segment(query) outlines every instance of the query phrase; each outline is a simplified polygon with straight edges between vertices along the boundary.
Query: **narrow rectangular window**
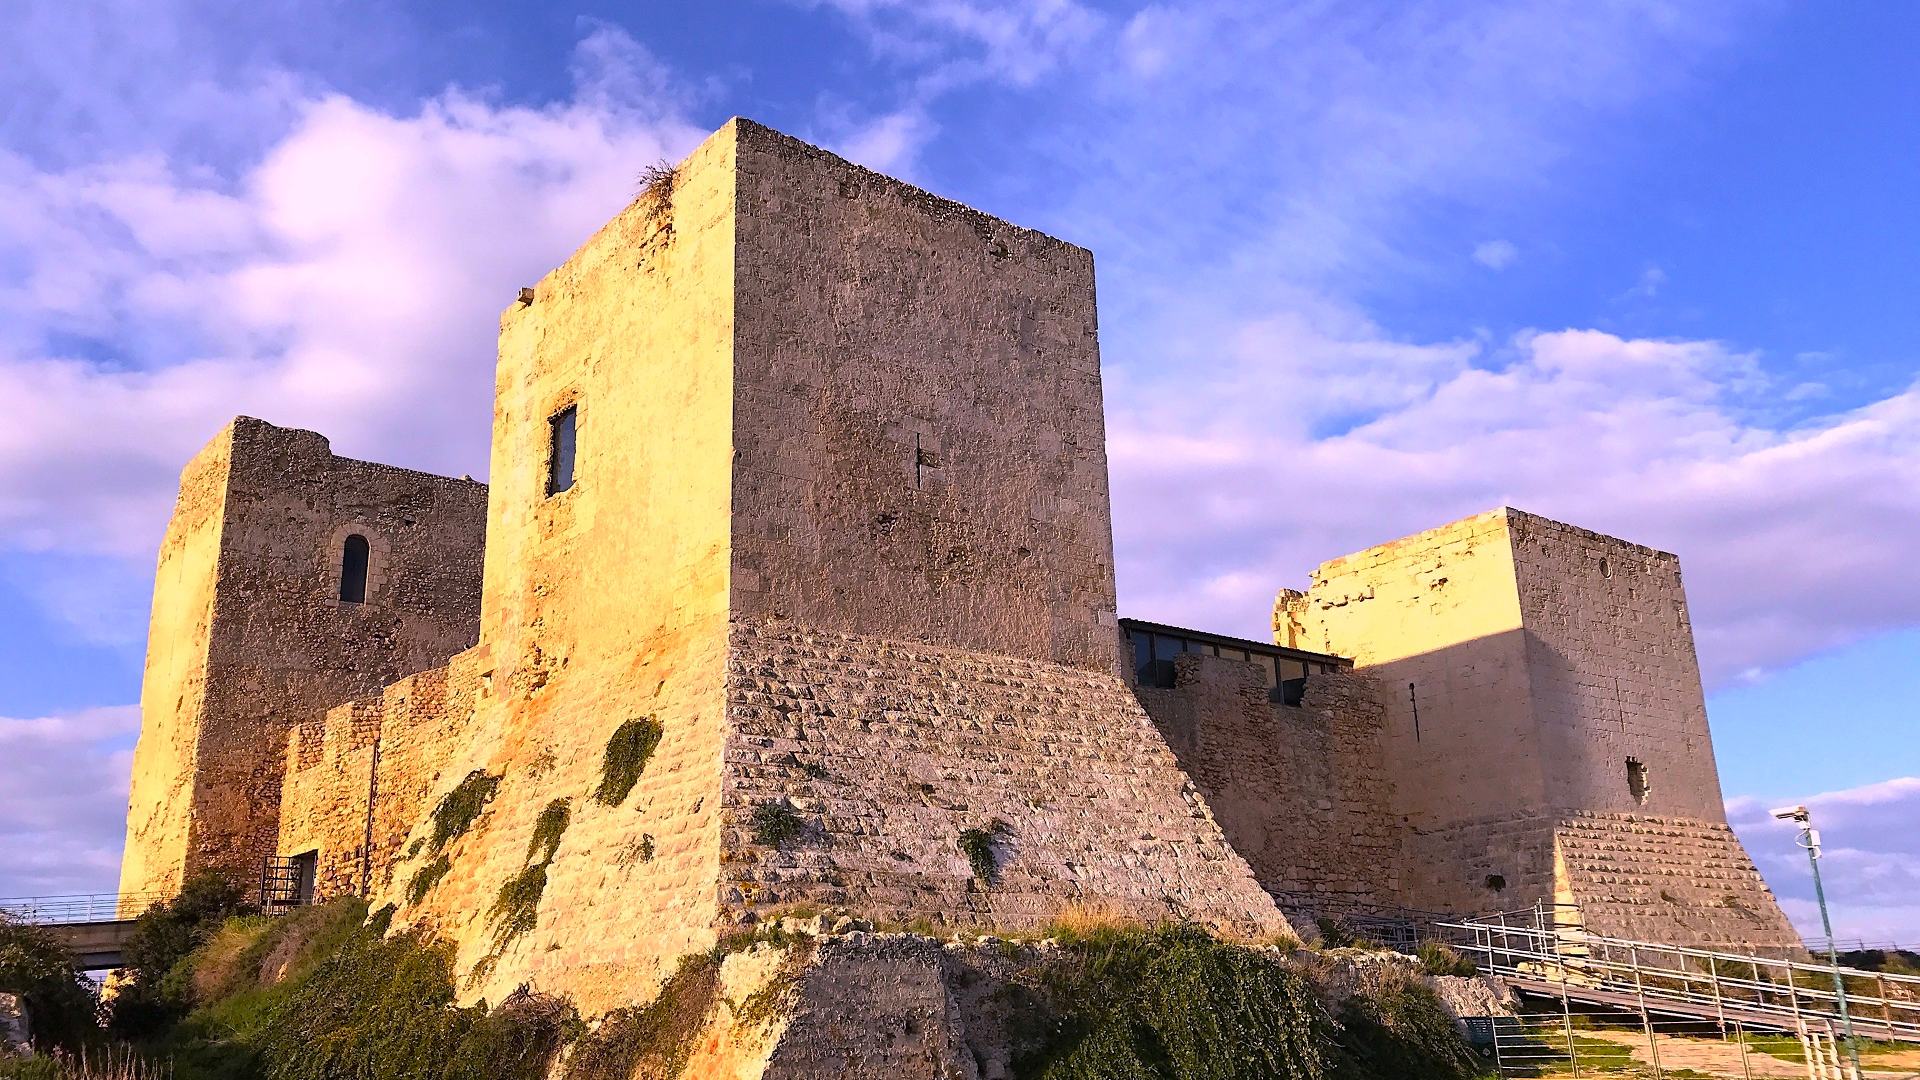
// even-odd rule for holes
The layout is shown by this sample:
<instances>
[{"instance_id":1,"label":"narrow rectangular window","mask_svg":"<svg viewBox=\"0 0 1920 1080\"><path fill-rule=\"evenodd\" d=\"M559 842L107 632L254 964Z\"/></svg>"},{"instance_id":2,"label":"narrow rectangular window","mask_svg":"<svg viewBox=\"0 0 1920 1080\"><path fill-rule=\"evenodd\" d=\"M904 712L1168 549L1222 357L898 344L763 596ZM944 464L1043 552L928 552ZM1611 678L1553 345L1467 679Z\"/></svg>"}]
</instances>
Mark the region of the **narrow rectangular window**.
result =
<instances>
[{"instance_id":1,"label":"narrow rectangular window","mask_svg":"<svg viewBox=\"0 0 1920 1080\"><path fill-rule=\"evenodd\" d=\"M547 481L547 494L551 495L566 491L573 486L575 455L577 410L575 406L570 406L550 418L549 467Z\"/></svg>"}]
</instances>

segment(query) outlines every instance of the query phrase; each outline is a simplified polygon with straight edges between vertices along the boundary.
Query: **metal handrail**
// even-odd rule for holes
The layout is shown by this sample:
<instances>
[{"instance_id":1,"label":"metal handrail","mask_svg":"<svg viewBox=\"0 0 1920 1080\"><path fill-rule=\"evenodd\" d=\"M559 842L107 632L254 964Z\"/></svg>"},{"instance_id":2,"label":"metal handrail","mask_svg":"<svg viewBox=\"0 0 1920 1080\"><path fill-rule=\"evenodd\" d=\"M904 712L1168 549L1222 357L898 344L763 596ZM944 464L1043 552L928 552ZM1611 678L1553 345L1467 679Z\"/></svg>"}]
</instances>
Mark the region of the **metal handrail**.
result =
<instances>
[{"instance_id":1,"label":"metal handrail","mask_svg":"<svg viewBox=\"0 0 1920 1080\"><path fill-rule=\"evenodd\" d=\"M1492 919L1439 924L1446 929L1471 935L1471 943L1457 941L1454 946L1485 955L1487 971L1549 985L1556 995L1633 998L1642 1013L1649 1010L1726 1022L1730 1014L1793 1031L1837 1017L1838 994L1830 987L1836 973L1854 987L1871 984L1877 994L1849 988L1847 995L1859 1029L1905 1040L1920 1038L1920 977L1814 964L1787 959L1638 941L1591 934L1574 924L1548 924L1545 905L1526 913L1529 923L1507 923L1504 913Z\"/></svg>"},{"instance_id":2,"label":"metal handrail","mask_svg":"<svg viewBox=\"0 0 1920 1080\"><path fill-rule=\"evenodd\" d=\"M122 911L143 911L152 904L173 898L171 892L67 894L0 898L0 916L19 922L42 925L90 922L118 921L124 918Z\"/></svg>"}]
</instances>

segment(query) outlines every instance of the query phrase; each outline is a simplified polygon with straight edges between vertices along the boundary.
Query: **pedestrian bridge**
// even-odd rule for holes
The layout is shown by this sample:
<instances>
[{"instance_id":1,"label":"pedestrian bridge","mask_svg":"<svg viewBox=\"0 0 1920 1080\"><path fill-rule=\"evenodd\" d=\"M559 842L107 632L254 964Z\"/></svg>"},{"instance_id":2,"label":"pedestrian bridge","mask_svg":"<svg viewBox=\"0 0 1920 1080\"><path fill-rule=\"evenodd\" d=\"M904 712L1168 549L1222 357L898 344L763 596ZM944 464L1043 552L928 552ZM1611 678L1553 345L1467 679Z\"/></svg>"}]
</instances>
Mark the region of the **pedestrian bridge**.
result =
<instances>
[{"instance_id":1,"label":"pedestrian bridge","mask_svg":"<svg viewBox=\"0 0 1920 1080\"><path fill-rule=\"evenodd\" d=\"M11 921L42 926L72 954L75 967L84 970L106 970L124 965L124 946L133 929L133 915L158 901L170 898L169 894L132 894L104 893L8 898L0 899L0 916Z\"/></svg>"}]
</instances>

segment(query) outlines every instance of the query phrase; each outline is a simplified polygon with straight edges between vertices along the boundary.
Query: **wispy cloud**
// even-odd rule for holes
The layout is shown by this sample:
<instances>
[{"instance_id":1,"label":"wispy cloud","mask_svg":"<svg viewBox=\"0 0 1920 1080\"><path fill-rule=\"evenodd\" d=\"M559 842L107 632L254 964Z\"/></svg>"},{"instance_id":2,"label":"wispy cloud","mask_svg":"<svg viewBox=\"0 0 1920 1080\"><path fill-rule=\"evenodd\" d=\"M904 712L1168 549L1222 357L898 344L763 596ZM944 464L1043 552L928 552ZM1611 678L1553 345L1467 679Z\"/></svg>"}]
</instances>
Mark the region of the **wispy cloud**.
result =
<instances>
[{"instance_id":1,"label":"wispy cloud","mask_svg":"<svg viewBox=\"0 0 1920 1080\"><path fill-rule=\"evenodd\" d=\"M1497 270L1505 269L1516 261L1519 254L1518 249L1512 242L1502 239L1494 239L1478 243L1471 254L1474 261L1490 269Z\"/></svg>"}]
</instances>

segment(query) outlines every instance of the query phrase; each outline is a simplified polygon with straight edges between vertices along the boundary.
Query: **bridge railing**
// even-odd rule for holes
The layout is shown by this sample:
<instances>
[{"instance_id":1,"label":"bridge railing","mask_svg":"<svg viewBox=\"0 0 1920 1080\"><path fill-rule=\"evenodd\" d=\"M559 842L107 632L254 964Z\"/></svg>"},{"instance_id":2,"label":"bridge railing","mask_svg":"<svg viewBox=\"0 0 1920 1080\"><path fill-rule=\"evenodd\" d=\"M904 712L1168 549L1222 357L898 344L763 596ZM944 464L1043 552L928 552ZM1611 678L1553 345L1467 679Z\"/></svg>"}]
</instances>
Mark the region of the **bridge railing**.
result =
<instances>
[{"instance_id":1,"label":"bridge railing","mask_svg":"<svg viewBox=\"0 0 1920 1080\"><path fill-rule=\"evenodd\" d=\"M14 921L41 925L112 921L137 914L153 904L172 897L171 892L70 894L0 898L0 916Z\"/></svg>"},{"instance_id":2,"label":"bridge railing","mask_svg":"<svg viewBox=\"0 0 1920 1080\"><path fill-rule=\"evenodd\" d=\"M1557 995L1721 1022L1735 1017L1748 1025L1762 1024L1790 1032L1839 1020L1836 976L1842 981L1853 1026L1862 1036L1920 1042L1920 977L1821 964L1787 958L1731 953L1594 935L1543 910L1530 919L1495 918L1444 924L1453 934L1455 947L1469 952L1485 972L1541 986Z\"/></svg>"}]
</instances>

